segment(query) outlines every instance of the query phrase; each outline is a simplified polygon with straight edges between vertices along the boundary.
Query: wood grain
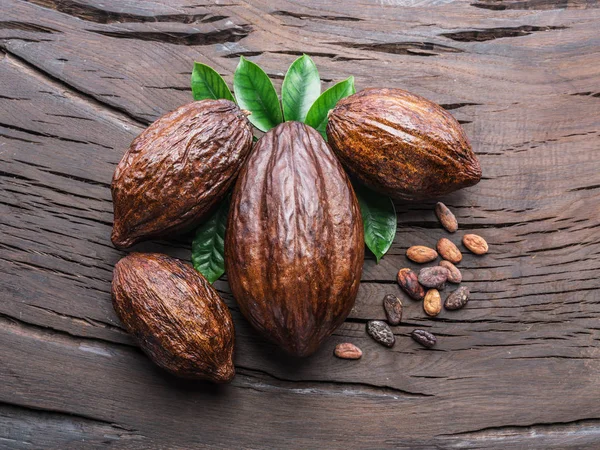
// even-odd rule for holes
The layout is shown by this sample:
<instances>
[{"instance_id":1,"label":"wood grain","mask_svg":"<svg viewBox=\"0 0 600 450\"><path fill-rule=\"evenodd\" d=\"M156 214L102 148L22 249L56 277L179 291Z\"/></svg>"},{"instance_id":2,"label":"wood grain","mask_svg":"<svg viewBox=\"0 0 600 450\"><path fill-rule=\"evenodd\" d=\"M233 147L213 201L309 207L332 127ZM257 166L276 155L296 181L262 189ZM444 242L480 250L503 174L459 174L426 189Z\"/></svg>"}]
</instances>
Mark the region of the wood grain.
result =
<instances>
[{"instance_id":1,"label":"wood grain","mask_svg":"<svg viewBox=\"0 0 600 450\"><path fill-rule=\"evenodd\" d=\"M414 448L595 448L600 440L600 325L600 158L600 9L597 1L516 0L365 2L232 1L223 3L77 0L0 0L0 261L0 448ZM484 179L476 186L440 199L456 213L460 229L451 236L440 227L434 213L435 201L413 204L397 203L399 229L391 251L378 263L368 254L356 305L345 324L307 361L283 355L254 332L239 313L225 277L215 285L230 307L236 328L236 378L230 386L182 382L155 368L133 343L116 318L109 299L113 265L125 254L111 246L112 208L109 185L114 168L132 139L154 118L190 100L189 78L193 59L212 65L231 83L238 57L243 54L263 66L279 87L288 64L302 52L313 55L325 87L354 74L358 89L376 86L400 87L437 101L461 121L481 161ZM490 245L490 253L480 258L465 251L459 267L473 298L465 309L427 318L420 304L405 297L393 280L400 267L418 267L403 256L409 245L433 246L443 236L458 244L465 231L482 235ZM393 328L398 343L386 350L365 335L366 320L385 318L381 302L387 293L397 294L404 303L404 323ZM139 245L134 250L163 252L189 262L190 236ZM364 351L360 361L342 361L331 355L336 343L351 341ZM421 348L408 336L417 326L438 335L435 350Z\"/></svg>"}]
</instances>

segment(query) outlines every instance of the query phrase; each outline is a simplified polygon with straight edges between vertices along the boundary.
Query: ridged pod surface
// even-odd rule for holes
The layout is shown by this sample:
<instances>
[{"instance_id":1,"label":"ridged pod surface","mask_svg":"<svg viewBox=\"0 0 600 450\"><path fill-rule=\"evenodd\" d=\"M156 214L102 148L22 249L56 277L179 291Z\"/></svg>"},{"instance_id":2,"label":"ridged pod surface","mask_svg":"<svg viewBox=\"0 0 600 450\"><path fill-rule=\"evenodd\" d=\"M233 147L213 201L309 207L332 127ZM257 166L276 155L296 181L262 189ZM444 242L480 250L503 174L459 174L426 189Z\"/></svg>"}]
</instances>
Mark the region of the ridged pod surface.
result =
<instances>
[{"instance_id":1,"label":"ridged pod surface","mask_svg":"<svg viewBox=\"0 0 600 450\"><path fill-rule=\"evenodd\" d=\"M233 102L226 100L203 100L184 105L158 119L135 139L115 170L111 187L114 207L114 223L112 237L113 244L120 248L128 247L140 241L186 231L198 224L224 196L232 184L251 149L252 141L252 129L245 115Z\"/></svg>"},{"instance_id":2,"label":"ridged pod surface","mask_svg":"<svg viewBox=\"0 0 600 450\"><path fill-rule=\"evenodd\" d=\"M346 318L353 306L359 285L364 257L363 227L358 202L348 178L331 149L316 130L297 122L286 122L269 131L259 140L241 173L234 190L226 235L225 252L228 278L234 296L244 315L256 329L290 353L300 356L310 355Z\"/></svg>"},{"instance_id":3,"label":"ridged pod surface","mask_svg":"<svg viewBox=\"0 0 600 450\"><path fill-rule=\"evenodd\" d=\"M116 264L113 275L112 290L113 306L119 318L153 362L169 372L184 378L205 379L219 383L228 382L234 377L235 371L232 359L235 339L233 323L229 310L215 289L194 269L171 257L160 254L131 253Z\"/></svg>"},{"instance_id":4,"label":"ridged pod surface","mask_svg":"<svg viewBox=\"0 0 600 450\"><path fill-rule=\"evenodd\" d=\"M397 199L419 200L441 196L456 190L476 184L481 179L481 170L479 162L472 150L466 135L454 117L438 105L421 97L402 90L381 88L364 90L340 101L330 114L327 129L329 143L349 172L372 189Z\"/></svg>"}]
</instances>

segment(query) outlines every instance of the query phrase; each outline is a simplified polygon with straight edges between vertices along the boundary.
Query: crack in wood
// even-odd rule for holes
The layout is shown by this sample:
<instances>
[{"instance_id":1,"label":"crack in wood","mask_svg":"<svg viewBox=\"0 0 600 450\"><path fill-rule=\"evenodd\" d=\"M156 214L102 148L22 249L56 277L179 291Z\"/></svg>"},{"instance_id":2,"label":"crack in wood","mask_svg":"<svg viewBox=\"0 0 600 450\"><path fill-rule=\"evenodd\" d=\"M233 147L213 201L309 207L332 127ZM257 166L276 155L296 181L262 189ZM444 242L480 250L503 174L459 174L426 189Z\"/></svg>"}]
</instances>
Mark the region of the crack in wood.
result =
<instances>
[{"instance_id":1,"label":"crack in wood","mask_svg":"<svg viewBox=\"0 0 600 450\"><path fill-rule=\"evenodd\" d=\"M411 41L407 42L385 43L364 43L342 42L330 42L327 44L336 45L342 47L369 51L373 52L386 53L400 55L427 56L437 56L443 53L463 53L461 49L441 44L430 42L424 42Z\"/></svg>"},{"instance_id":2,"label":"crack in wood","mask_svg":"<svg viewBox=\"0 0 600 450\"><path fill-rule=\"evenodd\" d=\"M132 39L144 41L153 41L177 45L197 46L232 43L237 42L246 37L253 31L251 25L237 25L230 28L217 30L206 32L176 32L172 31L168 32L154 31L112 31L88 29L87 31L109 37L121 39Z\"/></svg>"},{"instance_id":3,"label":"crack in wood","mask_svg":"<svg viewBox=\"0 0 600 450\"><path fill-rule=\"evenodd\" d=\"M600 6L598 2L594 0L591 1L587 0L480 0L470 5L478 8L487 9L498 11L509 10L548 10L557 9L561 10L568 9L579 9L596 8Z\"/></svg>"},{"instance_id":4,"label":"crack in wood","mask_svg":"<svg viewBox=\"0 0 600 450\"><path fill-rule=\"evenodd\" d=\"M459 42L479 42L493 40L501 38L524 36L530 35L535 32L567 29L569 27L563 26L536 26L525 25L517 27L505 27L482 29L440 34L440 35Z\"/></svg>"},{"instance_id":5,"label":"crack in wood","mask_svg":"<svg viewBox=\"0 0 600 450\"><path fill-rule=\"evenodd\" d=\"M86 21L103 24L118 23L137 23L160 22L171 22L187 24L198 23L196 22L208 23L228 18L228 16L219 15L213 16L208 13L190 14L171 14L143 15L118 11L113 11L78 2L71 0L24 0L33 4L57 11L64 14Z\"/></svg>"},{"instance_id":6,"label":"crack in wood","mask_svg":"<svg viewBox=\"0 0 600 450\"><path fill-rule=\"evenodd\" d=\"M348 16L321 15L317 15L292 12L290 11L278 10L270 13L271 15L278 16L290 17L304 20L305 19L312 19L330 21L345 21L358 22L364 20L359 18Z\"/></svg>"}]
</instances>

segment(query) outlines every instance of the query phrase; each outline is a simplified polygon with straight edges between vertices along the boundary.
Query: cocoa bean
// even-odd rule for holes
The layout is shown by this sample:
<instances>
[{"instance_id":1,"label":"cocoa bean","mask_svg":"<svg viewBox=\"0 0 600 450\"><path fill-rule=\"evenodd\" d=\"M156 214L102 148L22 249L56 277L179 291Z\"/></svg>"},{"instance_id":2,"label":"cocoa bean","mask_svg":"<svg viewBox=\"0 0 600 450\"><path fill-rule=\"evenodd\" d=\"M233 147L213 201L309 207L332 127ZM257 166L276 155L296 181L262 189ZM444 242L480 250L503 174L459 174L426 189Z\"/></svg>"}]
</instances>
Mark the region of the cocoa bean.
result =
<instances>
[{"instance_id":1,"label":"cocoa bean","mask_svg":"<svg viewBox=\"0 0 600 450\"><path fill-rule=\"evenodd\" d=\"M376 320L372 320L367 323L367 333L377 342L383 345L388 347L392 347L395 343L395 337L393 333L388 324L382 321Z\"/></svg>"},{"instance_id":2,"label":"cocoa bean","mask_svg":"<svg viewBox=\"0 0 600 450\"><path fill-rule=\"evenodd\" d=\"M407 258L414 262L419 263L425 263L433 261L438 257L438 253L434 249L424 246L412 246L406 250L406 254Z\"/></svg>"},{"instance_id":3,"label":"cocoa bean","mask_svg":"<svg viewBox=\"0 0 600 450\"><path fill-rule=\"evenodd\" d=\"M459 263L462 259L462 254L455 244L446 238L441 238L437 244L437 249L441 257L455 264Z\"/></svg>"},{"instance_id":4,"label":"cocoa bean","mask_svg":"<svg viewBox=\"0 0 600 450\"><path fill-rule=\"evenodd\" d=\"M477 255L482 255L487 253L489 248L487 243L482 237L475 234L466 234L462 240L464 245L468 249L473 253Z\"/></svg>"},{"instance_id":5,"label":"cocoa bean","mask_svg":"<svg viewBox=\"0 0 600 450\"><path fill-rule=\"evenodd\" d=\"M458 229L458 224L457 220L455 216L448 208L445 204L439 202L436 204L435 211L437 216L439 220L442 225L448 232L453 233Z\"/></svg>"},{"instance_id":6,"label":"cocoa bean","mask_svg":"<svg viewBox=\"0 0 600 450\"><path fill-rule=\"evenodd\" d=\"M391 325L397 325L401 322L403 309L403 306L400 300L395 295L389 294L384 297L383 304L388 323Z\"/></svg>"},{"instance_id":7,"label":"cocoa bean","mask_svg":"<svg viewBox=\"0 0 600 450\"><path fill-rule=\"evenodd\" d=\"M362 352L360 348L351 343L341 343L335 346L334 355L339 358L344 359L356 360L362 358Z\"/></svg>"},{"instance_id":8,"label":"cocoa bean","mask_svg":"<svg viewBox=\"0 0 600 450\"><path fill-rule=\"evenodd\" d=\"M425 296L423 306L425 313L429 316L433 317L438 315L441 311L442 307L442 303L440 294L437 289L431 289L427 291Z\"/></svg>"},{"instance_id":9,"label":"cocoa bean","mask_svg":"<svg viewBox=\"0 0 600 450\"><path fill-rule=\"evenodd\" d=\"M435 266L431 267L427 267L420 270L418 277L418 282L425 287L430 288L443 289L448 278L449 272L446 268L439 266Z\"/></svg>"},{"instance_id":10,"label":"cocoa bean","mask_svg":"<svg viewBox=\"0 0 600 450\"><path fill-rule=\"evenodd\" d=\"M446 309L451 310L455 310L463 308L469 301L470 293L469 289L465 286L461 286L456 290L449 295L446 300L444 305Z\"/></svg>"},{"instance_id":11,"label":"cocoa bean","mask_svg":"<svg viewBox=\"0 0 600 450\"><path fill-rule=\"evenodd\" d=\"M462 282L462 275L460 271L455 265L448 261L444 260L442 260L439 264L439 265L448 269L449 273L447 281L457 284Z\"/></svg>"},{"instance_id":12,"label":"cocoa bean","mask_svg":"<svg viewBox=\"0 0 600 450\"><path fill-rule=\"evenodd\" d=\"M397 279L399 285L412 299L416 300L420 300L424 298L425 294L423 287L419 284L417 275L411 269L407 268L403 268L398 272Z\"/></svg>"},{"instance_id":13,"label":"cocoa bean","mask_svg":"<svg viewBox=\"0 0 600 450\"><path fill-rule=\"evenodd\" d=\"M411 332L411 336L415 341L424 346L428 348L432 347L436 344L437 340L435 336L431 333L427 331L418 329Z\"/></svg>"}]
</instances>

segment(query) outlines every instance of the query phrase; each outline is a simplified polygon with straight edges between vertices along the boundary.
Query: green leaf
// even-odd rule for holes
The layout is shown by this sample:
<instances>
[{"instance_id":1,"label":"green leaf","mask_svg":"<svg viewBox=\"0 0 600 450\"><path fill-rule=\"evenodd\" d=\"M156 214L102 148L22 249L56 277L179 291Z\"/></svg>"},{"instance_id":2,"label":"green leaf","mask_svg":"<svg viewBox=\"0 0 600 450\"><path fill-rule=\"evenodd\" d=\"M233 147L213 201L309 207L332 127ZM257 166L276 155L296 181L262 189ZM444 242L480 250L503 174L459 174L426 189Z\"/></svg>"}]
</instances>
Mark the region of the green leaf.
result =
<instances>
[{"instance_id":1,"label":"green leaf","mask_svg":"<svg viewBox=\"0 0 600 450\"><path fill-rule=\"evenodd\" d=\"M226 197L219 206L213 213L197 230L192 245L192 261L194 268L204 276L211 284L224 274L225 270L224 255L224 239L229 208L230 198Z\"/></svg>"},{"instance_id":2,"label":"green leaf","mask_svg":"<svg viewBox=\"0 0 600 450\"><path fill-rule=\"evenodd\" d=\"M213 99L225 99L235 101L232 94L223 78L213 69L207 65L196 62L195 61L191 77L191 86L194 100Z\"/></svg>"},{"instance_id":3,"label":"green leaf","mask_svg":"<svg viewBox=\"0 0 600 450\"><path fill-rule=\"evenodd\" d=\"M397 222L395 207L392 201L389 197L377 193L355 182L354 186L360 206L363 221L365 241L367 246L373 253L376 257L378 263L380 259L390 248L396 234Z\"/></svg>"},{"instance_id":4,"label":"green leaf","mask_svg":"<svg viewBox=\"0 0 600 450\"><path fill-rule=\"evenodd\" d=\"M281 93L284 116L286 121L295 121L304 122L309 109L316 99L319 97L321 88L319 74L316 66L312 59L307 55L303 55L292 63L289 68L283 81Z\"/></svg>"},{"instance_id":5,"label":"green leaf","mask_svg":"<svg viewBox=\"0 0 600 450\"><path fill-rule=\"evenodd\" d=\"M234 77L234 86L235 96L241 109L250 111L249 121L258 129L265 132L274 127L283 121L283 115L277 94L271 81L266 74L259 66L252 62L247 60L242 56L235 72Z\"/></svg>"},{"instance_id":6,"label":"green leaf","mask_svg":"<svg viewBox=\"0 0 600 450\"><path fill-rule=\"evenodd\" d=\"M326 129L329 111L334 108L338 101L346 97L355 93L354 79L353 75L347 79L336 84L321 94L308 111L306 118L305 123L311 126L321 133L323 137L327 140Z\"/></svg>"}]
</instances>

